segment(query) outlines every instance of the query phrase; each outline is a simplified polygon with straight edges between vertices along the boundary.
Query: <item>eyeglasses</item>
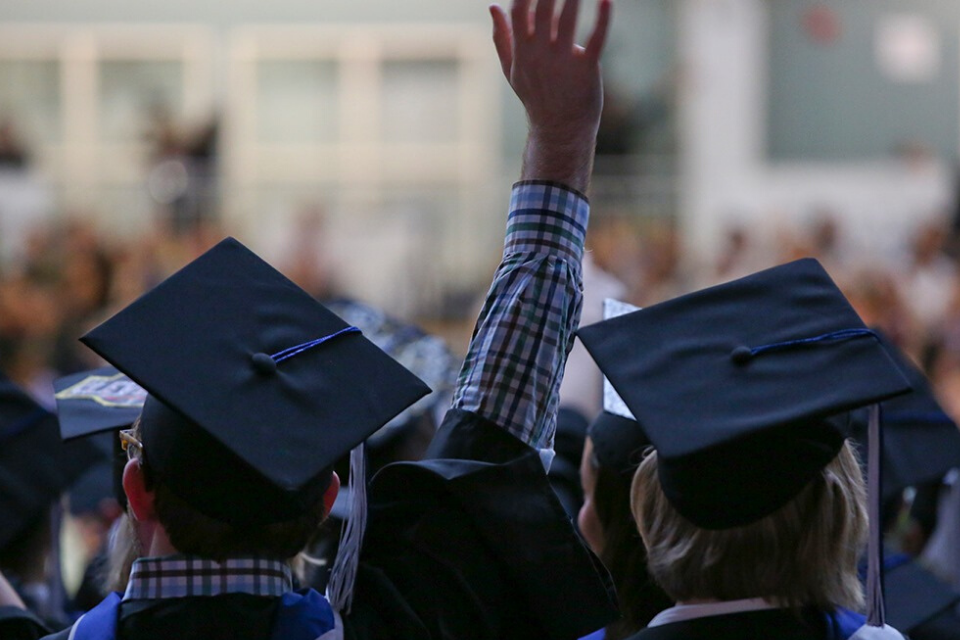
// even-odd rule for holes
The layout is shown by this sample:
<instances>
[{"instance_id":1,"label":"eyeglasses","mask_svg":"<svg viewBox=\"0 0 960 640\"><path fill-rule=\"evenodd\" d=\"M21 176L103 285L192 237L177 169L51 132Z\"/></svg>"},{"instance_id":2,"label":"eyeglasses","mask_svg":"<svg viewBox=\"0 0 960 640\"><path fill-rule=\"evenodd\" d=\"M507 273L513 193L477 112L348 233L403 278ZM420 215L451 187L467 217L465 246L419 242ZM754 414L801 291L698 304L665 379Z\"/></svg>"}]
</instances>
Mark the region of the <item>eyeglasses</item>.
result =
<instances>
[{"instance_id":1,"label":"eyeglasses","mask_svg":"<svg viewBox=\"0 0 960 640\"><path fill-rule=\"evenodd\" d=\"M119 435L122 450L126 452L129 460L143 456L143 443L133 435L133 429L127 429L125 430L120 430Z\"/></svg>"}]
</instances>

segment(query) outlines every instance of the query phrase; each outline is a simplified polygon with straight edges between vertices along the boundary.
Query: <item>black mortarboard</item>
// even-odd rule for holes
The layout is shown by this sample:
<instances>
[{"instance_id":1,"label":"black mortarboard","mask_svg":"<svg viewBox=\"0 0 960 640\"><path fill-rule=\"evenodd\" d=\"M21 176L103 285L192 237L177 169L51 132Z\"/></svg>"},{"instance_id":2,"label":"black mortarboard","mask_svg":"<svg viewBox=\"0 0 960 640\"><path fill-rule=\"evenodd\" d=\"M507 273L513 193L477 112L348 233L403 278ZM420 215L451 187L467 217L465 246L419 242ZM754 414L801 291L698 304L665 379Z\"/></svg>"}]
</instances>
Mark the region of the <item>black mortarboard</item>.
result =
<instances>
[{"instance_id":1,"label":"black mortarboard","mask_svg":"<svg viewBox=\"0 0 960 640\"><path fill-rule=\"evenodd\" d=\"M63 377L54 382L55 397L61 436L64 441L85 437L103 449L109 461L103 464L110 470L91 469L71 492L71 509L76 512L94 509L100 501L109 491L122 507L126 507L126 499L122 486L122 472L128 458L121 448L116 431L130 427L140 414L147 394L145 390L115 368L108 366Z\"/></svg>"},{"instance_id":2,"label":"black mortarboard","mask_svg":"<svg viewBox=\"0 0 960 640\"><path fill-rule=\"evenodd\" d=\"M926 377L886 336L878 332L881 342L913 388L913 392L882 402L880 418L883 429L883 495L886 500L909 487L939 480L955 467L960 467L960 430L939 404ZM867 411L858 411L854 413L855 434L862 447L866 449Z\"/></svg>"},{"instance_id":3,"label":"black mortarboard","mask_svg":"<svg viewBox=\"0 0 960 640\"><path fill-rule=\"evenodd\" d=\"M65 444L60 440L55 416L41 407L4 376L0 373L0 547L4 546L46 511L71 484L80 475L102 456L93 444L85 442Z\"/></svg>"},{"instance_id":4,"label":"black mortarboard","mask_svg":"<svg viewBox=\"0 0 960 640\"><path fill-rule=\"evenodd\" d=\"M261 524L294 518L323 493L332 463L428 391L429 387L235 239L229 237L83 337L82 341L148 391L141 418L144 453L149 464L177 494L206 515L235 524Z\"/></svg>"},{"instance_id":5,"label":"black mortarboard","mask_svg":"<svg viewBox=\"0 0 960 640\"><path fill-rule=\"evenodd\" d=\"M140 414L146 397L146 391L114 367L103 367L60 378L54 382L55 397L62 438L66 441L76 438L128 428ZM120 441L115 436L111 439Z\"/></svg>"},{"instance_id":6,"label":"black mortarboard","mask_svg":"<svg viewBox=\"0 0 960 640\"><path fill-rule=\"evenodd\" d=\"M613 469L619 473L632 473L642 460L643 451L650 446L650 442L635 420L606 411L601 411L587 429L593 445L594 456L601 467Z\"/></svg>"},{"instance_id":7,"label":"black mortarboard","mask_svg":"<svg viewBox=\"0 0 960 640\"><path fill-rule=\"evenodd\" d=\"M450 349L442 338L428 333L416 325L398 319L373 306L348 298L338 298L322 301L326 307L349 324L360 329L364 336L428 385L432 391L393 418L366 441L370 448L384 447L409 434L411 427L415 427L426 413L434 411L449 398L453 391L462 361Z\"/></svg>"},{"instance_id":8,"label":"black mortarboard","mask_svg":"<svg viewBox=\"0 0 960 640\"><path fill-rule=\"evenodd\" d=\"M701 528L725 529L756 521L788 503L838 452L848 432L845 412L909 391L908 383L870 330L866 327L819 263L807 258L580 329L578 335L658 451L659 475L665 495L681 514Z\"/></svg>"}]
</instances>

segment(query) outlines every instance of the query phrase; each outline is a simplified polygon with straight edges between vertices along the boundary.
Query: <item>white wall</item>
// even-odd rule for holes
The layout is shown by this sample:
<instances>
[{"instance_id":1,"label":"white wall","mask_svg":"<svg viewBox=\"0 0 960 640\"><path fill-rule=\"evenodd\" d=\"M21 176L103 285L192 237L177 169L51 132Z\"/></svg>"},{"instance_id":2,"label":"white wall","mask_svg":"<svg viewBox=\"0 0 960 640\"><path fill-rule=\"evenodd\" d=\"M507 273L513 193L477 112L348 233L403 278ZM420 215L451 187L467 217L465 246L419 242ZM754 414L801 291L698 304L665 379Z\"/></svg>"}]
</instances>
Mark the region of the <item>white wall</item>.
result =
<instances>
[{"instance_id":1,"label":"white wall","mask_svg":"<svg viewBox=\"0 0 960 640\"><path fill-rule=\"evenodd\" d=\"M770 236L776 228L793 223L801 224L813 208L825 207L839 212L844 232L852 244L868 251L887 253L899 249L920 219L934 215L951 201L952 179L950 168L933 161L915 167L895 160L866 163L826 164L822 163L770 164L764 159L766 19L763 0L682 0L679 31L679 47L684 79L680 126L682 156L681 223L690 254L709 260L716 254L723 229L730 223L741 223L760 235Z\"/></svg>"}]
</instances>

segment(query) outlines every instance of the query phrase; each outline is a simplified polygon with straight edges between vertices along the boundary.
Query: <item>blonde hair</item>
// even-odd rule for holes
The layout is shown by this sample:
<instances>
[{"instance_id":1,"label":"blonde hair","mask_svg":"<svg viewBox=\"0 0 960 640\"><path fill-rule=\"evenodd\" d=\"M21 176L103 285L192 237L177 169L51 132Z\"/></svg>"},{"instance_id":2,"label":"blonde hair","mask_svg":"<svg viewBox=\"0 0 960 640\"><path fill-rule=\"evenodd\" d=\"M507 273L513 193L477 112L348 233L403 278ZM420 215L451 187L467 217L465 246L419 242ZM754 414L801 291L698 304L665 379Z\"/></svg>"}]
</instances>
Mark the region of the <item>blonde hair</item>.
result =
<instances>
[{"instance_id":1,"label":"blonde hair","mask_svg":"<svg viewBox=\"0 0 960 640\"><path fill-rule=\"evenodd\" d=\"M647 550L648 570L668 595L680 602L706 599L725 600L764 598L781 607L798 609L810 605L826 610L842 607L854 609L862 607L864 598L857 572L857 564L867 534L866 494L862 474L856 454L849 442L845 442L839 454L791 501L770 515L750 524L725 530L709 530L698 528L677 512L663 493L657 473L658 464L655 450L647 456L635 473L631 489L632 512Z\"/></svg>"}]
</instances>

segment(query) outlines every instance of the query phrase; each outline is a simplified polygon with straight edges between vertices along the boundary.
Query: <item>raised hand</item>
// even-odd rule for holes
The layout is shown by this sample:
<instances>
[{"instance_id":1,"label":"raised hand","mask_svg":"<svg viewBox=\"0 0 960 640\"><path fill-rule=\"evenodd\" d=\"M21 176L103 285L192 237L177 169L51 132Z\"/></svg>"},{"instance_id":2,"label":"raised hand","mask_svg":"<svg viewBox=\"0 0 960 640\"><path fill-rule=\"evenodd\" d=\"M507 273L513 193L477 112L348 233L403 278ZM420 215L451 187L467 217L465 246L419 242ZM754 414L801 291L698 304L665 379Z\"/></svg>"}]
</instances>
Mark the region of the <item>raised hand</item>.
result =
<instances>
[{"instance_id":1,"label":"raised hand","mask_svg":"<svg viewBox=\"0 0 960 640\"><path fill-rule=\"evenodd\" d=\"M534 11L531 0L514 0L509 17L499 5L490 6L494 29L494 41L504 75L525 107L529 122L529 137L525 154L523 178L555 180L585 192L588 183L602 104L602 88L600 58L605 42L612 9L611 0L599 0L596 24L585 46L576 45L574 38L580 0L566 0L558 15L555 0L538 0Z\"/></svg>"}]
</instances>

